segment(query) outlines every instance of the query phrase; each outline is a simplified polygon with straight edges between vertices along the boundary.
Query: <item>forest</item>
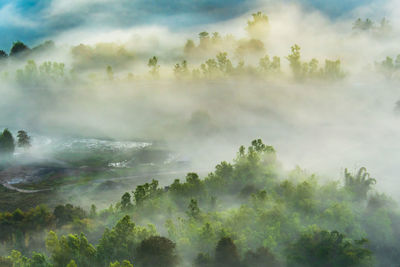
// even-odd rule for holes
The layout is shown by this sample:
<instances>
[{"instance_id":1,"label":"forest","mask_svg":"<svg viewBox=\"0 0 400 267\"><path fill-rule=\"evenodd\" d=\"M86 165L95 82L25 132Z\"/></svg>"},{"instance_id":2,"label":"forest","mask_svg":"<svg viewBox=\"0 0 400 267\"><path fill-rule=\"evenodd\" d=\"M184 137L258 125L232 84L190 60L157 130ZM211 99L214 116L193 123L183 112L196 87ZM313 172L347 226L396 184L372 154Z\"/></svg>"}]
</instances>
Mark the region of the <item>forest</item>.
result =
<instances>
[{"instance_id":1,"label":"forest","mask_svg":"<svg viewBox=\"0 0 400 267\"><path fill-rule=\"evenodd\" d=\"M42 205L23 211L17 210L0 214L1 233L0 238L5 247L12 252L1 259L3 266L133 266L260 266L390 266L399 260L399 214L394 201L384 194L372 191L376 181L363 167L353 174L346 169L341 180L322 183L317 176L298 168L286 173L282 170L273 147L266 145L259 139L253 141L249 147L241 146L232 162L222 161L214 170L201 180L197 173L188 173L184 179L177 179L169 186L161 187L156 179L143 184L123 194L119 202L111 204L107 209L97 210L95 202L88 211L70 204L58 205L52 210Z\"/></svg>"},{"instance_id":2,"label":"forest","mask_svg":"<svg viewBox=\"0 0 400 267\"><path fill-rule=\"evenodd\" d=\"M278 3L271 1L186 1L170 1L168 7L158 7L154 1L112 2L108 0L80 1L51 0L34 3L23 0L0 5L0 63L0 267L270 267L400 266L400 219L398 181L400 94L399 5L393 0L346 3L330 1L295 0Z\"/></svg>"}]
</instances>

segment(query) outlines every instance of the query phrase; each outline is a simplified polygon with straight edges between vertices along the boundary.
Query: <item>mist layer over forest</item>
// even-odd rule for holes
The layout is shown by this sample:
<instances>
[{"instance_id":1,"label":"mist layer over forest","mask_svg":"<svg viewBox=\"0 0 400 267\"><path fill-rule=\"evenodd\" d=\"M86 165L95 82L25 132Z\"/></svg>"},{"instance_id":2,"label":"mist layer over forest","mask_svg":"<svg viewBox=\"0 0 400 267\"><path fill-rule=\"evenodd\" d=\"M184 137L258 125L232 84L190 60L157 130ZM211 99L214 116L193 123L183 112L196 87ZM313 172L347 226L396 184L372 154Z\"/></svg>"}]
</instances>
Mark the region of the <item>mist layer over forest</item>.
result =
<instances>
[{"instance_id":1,"label":"mist layer over forest","mask_svg":"<svg viewBox=\"0 0 400 267\"><path fill-rule=\"evenodd\" d=\"M327 2L324 8L312 1L257 2L235 6L244 11L232 10L225 16L223 5L209 9L209 18L201 14L190 19L190 14L168 15L170 23L162 23L165 18L131 26L106 16L107 1L96 1L93 11L106 26L98 27L81 18L78 24L25 42L23 36L0 51L0 128L5 129L0 138L1 165L0 170L1 194L0 198L1 252L3 266L172 266L398 266L399 245L398 180L400 93L399 5L393 0L379 4L370 1L338 16ZM39 14L48 20L43 29L70 14L79 14L77 8L63 1L56 1ZM6 10L21 25L34 25L36 20L17 17L10 3ZM92 5L84 1L79 4L84 11Z\"/></svg>"}]
</instances>

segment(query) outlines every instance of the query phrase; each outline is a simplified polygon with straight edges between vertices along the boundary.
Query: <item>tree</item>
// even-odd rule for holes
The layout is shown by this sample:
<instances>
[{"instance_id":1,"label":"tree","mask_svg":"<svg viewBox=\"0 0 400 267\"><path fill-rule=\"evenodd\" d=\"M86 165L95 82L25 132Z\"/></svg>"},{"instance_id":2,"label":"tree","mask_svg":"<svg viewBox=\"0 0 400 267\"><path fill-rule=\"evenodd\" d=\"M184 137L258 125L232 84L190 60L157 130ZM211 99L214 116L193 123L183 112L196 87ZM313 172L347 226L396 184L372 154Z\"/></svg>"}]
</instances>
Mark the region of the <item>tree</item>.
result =
<instances>
[{"instance_id":1,"label":"tree","mask_svg":"<svg viewBox=\"0 0 400 267\"><path fill-rule=\"evenodd\" d=\"M247 21L247 27L246 29L251 38L256 38L263 37L268 33L269 27L269 20L268 16L259 11L260 12L254 13L252 15L252 19Z\"/></svg>"},{"instance_id":2,"label":"tree","mask_svg":"<svg viewBox=\"0 0 400 267\"><path fill-rule=\"evenodd\" d=\"M301 48L296 44L295 45L291 47L291 54L286 58L289 60L290 66L291 69L296 79L301 77L301 73L302 67L300 59L301 59L301 55L300 52Z\"/></svg>"},{"instance_id":3,"label":"tree","mask_svg":"<svg viewBox=\"0 0 400 267\"><path fill-rule=\"evenodd\" d=\"M15 146L14 139L11 133L8 129L5 129L1 135L0 136L0 155L8 156L13 154L15 149Z\"/></svg>"},{"instance_id":4,"label":"tree","mask_svg":"<svg viewBox=\"0 0 400 267\"><path fill-rule=\"evenodd\" d=\"M29 267L52 267L52 266L48 261L47 257L44 254L33 252L32 258L31 258ZM69 266L68 264L67 266Z\"/></svg>"},{"instance_id":5,"label":"tree","mask_svg":"<svg viewBox=\"0 0 400 267\"><path fill-rule=\"evenodd\" d=\"M228 74L232 73L233 69L233 66L229 58L228 57L226 52L219 52L216 57L219 70L224 74Z\"/></svg>"},{"instance_id":6,"label":"tree","mask_svg":"<svg viewBox=\"0 0 400 267\"><path fill-rule=\"evenodd\" d=\"M95 262L96 250L88 241L85 235L82 232L79 236L70 234L66 236L62 236L59 238L55 233L51 231L46 239L46 246L47 250L51 253L51 257L55 267L62 267L70 264L72 259L75 263L76 262L75 266L84 267L88 267L95 266Z\"/></svg>"},{"instance_id":7,"label":"tree","mask_svg":"<svg viewBox=\"0 0 400 267\"><path fill-rule=\"evenodd\" d=\"M133 223L128 215L126 215L110 230L106 228L101 239L100 240L97 247L97 261L101 267L103 265L108 265L110 262L128 260L133 262L134 260L135 247L143 240L147 238L156 234L155 228L153 227L148 228L140 227L135 227L135 224Z\"/></svg>"},{"instance_id":8,"label":"tree","mask_svg":"<svg viewBox=\"0 0 400 267\"><path fill-rule=\"evenodd\" d=\"M323 230L317 230L310 233L305 233L296 241L288 246L287 251L286 249L288 266L332 267L339 266L359 266L370 261L372 252L363 246L367 243L366 239L357 240L353 241L346 239L344 235L336 231L331 232Z\"/></svg>"},{"instance_id":9,"label":"tree","mask_svg":"<svg viewBox=\"0 0 400 267\"><path fill-rule=\"evenodd\" d=\"M74 206L70 204L65 204L67 205L60 205L56 206L53 212L54 215L58 226L61 226L68 223L73 221L82 219L86 217L86 213L85 212L82 208L78 207L74 207Z\"/></svg>"},{"instance_id":10,"label":"tree","mask_svg":"<svg viewBox=\"0 0 400 267\"><path fill-rule=\"evenodd\" d=\"M224 237L219 240L215 250L215 260L216 266L225 267L231 267L240 266L240 259L239 254L237 250L237 248L233 241L230 237Z\"/></svg>"},{"instance_id":11,"label":"tree","mask_svg":"<svg viewBox=\"0 0 400 267\"><path fill-rule=\"evenodd\" d=\"M187 77L189 74L189 70L187 65L187 61L185 60L183 60L182 63L179 63L175 64L174 69L174 73L176 77L180 79L181 78Z\"/></svg>"},{"instance_id":12,"label":"tree","mask_svg":"<svg viewBox=\"0 0 400 267\"><path fill-rule=\"evenodd\" d=\"M216 32L212 33L212 35L211 40L213 44L218 44L221 40L222 39L219 33L217 32Z\"/></svg>"},{"instance_id":13,"label":"tree","mask_svg":"<svg viewBox=\"0 0 400 267\"><path fill-rule=\"evenodd\" d=\"M71 260L66 267L78 267L75 261L73 260Z\"/></svg>"},{"instance_id":14,"label":"tree","mask_svg":"<svg viewBox=\"0 0 400 267\"><path fill-rule=\"evenodd\" d=\"M26 131L22 130L20 130L19 132L18 130L17 139L18 137L17 143L19 147L27 148L31 147L31 137L29 136L28 135Z\"/></svg>"},{"instance_id":15,"label":"tree","mask_svg":"<svg viewBox=\"0 0 400 267\"><path fill-rule=\"evenodd\" d=\"M341 71L341 61L339 60L334 61L330 60L326 60L325 62L325 66L324 71L325 78L332 79L338 79L343 77L344 76L342 72Z\"/></svg>"},{"instance_id":16,"label":"tree","mask_svg":"<svg viewBox=\"0 0 400 267\"><path fill-rule=\"evenodd\" d=\"M131 199L131 195L127 192L122 196L121 201L121 209L123 210L127 210L132 207Z\"/></svg>"},{"instance_id":17,"label":"tree","mask_svg":"<svg viewBox=\"0 0 400 267\"><path fill-rule=\"evenodd\" d=\"M199 35L199 39L202 40L209 38L209 33L207 32L200 32Z\"/></svg>"},{"instance_id":18,"label":"tree","mask_svg":"<svg viewBox=\"0 0 400 267\"><path fill-rule=\"evenodd\" d=\"M264 57L259 60L259 67L262 73L279 73L281 65L280 58L275 56L273 58L271 62L269 55L265 55Z\"/></svg>"},{"instance_id":19,"label":"tree","mask_svg":"<svg viewBox=\"0 0 400 267\"><path fill-rule=\"evenodd\" d=\"M352 175L346 168L345 171L345 188L347 188L352 194L353 192L354 197L359 200L363 200L366 199L368 191L370 190L372 185L376 184L376 179L372 178L368 172L367 172L365 167L363 167L359 169L359 171L355 174L357 175Z\"/></svg>"},{"instance_id":20,"label":"tree","mask_svg":"<svg viewBox=\"0 0 400 267\"><path fill-rule=\"evenodd\" d=\"M190 217L195 218L197 218L199 216L200 212L200 210L198 206L197 200L193 199L191 199L189 205L188 204L188 209L187 213Z\"/></svg>"},{"instance_id":21,"label":"tree","mask_svg":"<svg viewBox=\"0 0 400 267\"><path fill-rule=\"evenodd\" d=\"M217 76L220 74L217 61L214 59L208 59L205 63L201 64L201 66L200 67L205 77L210 78Z\"/></svg>"},{"instance_id":22,"label":"tree","mask_svg":"<svg viewBox=\"0 0 400 267\"><path fill-rule=\"evenodd\" d=\"M11 260L12 264L13 267L22 267L29 266L29 259L26 257L22 255L22 253L16 250L12 250L10 256L7 258Z\"/></svg>"},{"instance_id":23,"label":"tree","mask_svg":"<svg viewBox=\"0 0 400 267\"><path fill-rule=\"evenodd\" d=\"M136 259L139 265L143 267L170 267L178 265L178 257L175 251L176 245L172 241L167 238L158 236L153 236L149 238L144 240L143 240L137 249L137 257Z\"/></svg>"},{"instance_id":24,"label":"tree","mask_svg":"<svg viewBox=\"0 0 400 267\"><path fill-rule=\"evenodd\" d=\"M372 29L373 29L374 24L368 17L365 21L360 18L358 18L353 24L353 30L360 31L368 31Z\"/></svg>"},{"instance_id":25,"label":"tree","mask_svg":"<svg viewBox=\"0 0 400 267\"><path fill-rule=\"evenodd\" d=\"M0 50L0 60L5 59L9 56L7 54L4 50Z\"/></svg>"},{"instance_id":26,"label":"tree","mask_svg":"<svg viewBox=\"0 0 400 267\"><path fill-rule=\"evenodd\" d=\"M92 204L90 210L89 215L91 218L95 218L97 215L97 209L96 205Z\"/></svg>"},{"instance_id":27,"label":"tree","mask_svg":"<svg viewBox=\"0 0 400 267\"><path fill-rule=\"evenodd\" d=\"M20 41L16 41L18 42L14 42L12 47L10 51L10 56L16 56L29 51L30 50L28 46L27 46L23 43Z\"/></svg>"},{"instance_id":28,"label":"tree","mask_svg":"<svg viewBox=\"0 0 400 267\"><path fill-rule=\"evenodd\" d=\"M155 56L153 56L153 57L149 59L148 63L148 67L150 67L150 74L154 77L158 77L159 75L160 64L159 66L158 63L158 58Z\"/></svg>"},{"instance_id":29,"label":"tree","mask_svg":"<svg viewBox=\"0 0 400 267\"><path fill-rule=\"evenodd\" d=\"M151 183L146 183L142 185L137 186L134 192L133 192L135 200L135 204L137 205L141 205L143 202L144 201L152 196L158 192L159 192L158 185L158 181L153 179Z\"/></svg>"},{"instance_id":30,"label":"tree","mask_svg":"<svg viewBox=\"0 0 400 267\"><path fill-rule=\"evenodd\" d=\"M184 47L184 52L185 54L189 54L193 52L196 46L195 45L194 41L189 39L189 41L188 39Z\"/></svg>"},{"instance_id":31,"label":"tree","mask_svg":"<svg viewBox=\"0 0 400 267\"><path fill-rule=\"evenodd\" d=\"M117 261L113 263L110 263L109 267L133 267L133 266L129 261L125 260L121 263Z\"/></svg>"}]
</instances>

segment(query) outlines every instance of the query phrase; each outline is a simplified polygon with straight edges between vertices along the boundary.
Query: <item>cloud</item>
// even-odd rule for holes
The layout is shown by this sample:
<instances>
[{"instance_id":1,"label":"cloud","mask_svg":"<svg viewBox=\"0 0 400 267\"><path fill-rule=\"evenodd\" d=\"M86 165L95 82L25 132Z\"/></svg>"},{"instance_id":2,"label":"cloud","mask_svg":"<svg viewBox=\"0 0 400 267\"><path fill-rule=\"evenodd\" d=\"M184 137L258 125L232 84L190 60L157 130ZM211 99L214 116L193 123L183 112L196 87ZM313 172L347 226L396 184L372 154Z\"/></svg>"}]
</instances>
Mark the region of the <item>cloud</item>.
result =
<instances>
[{"instance_id":1,"label":"cloud","mask_svg":"<svg viewBox=\"0 0 400 267\"><path fill-rule=\"evenodd\" d=\"M175 30L181 30L196 26L226 21L250 12L258 8L285 3L299 3L306 9L317 10L331 18L339 18L345 16L353 16L371 13L378 7L382 12L386 12L382 7L387 2L396 3L392 0L339 0L335 1L317 0L286 0L282 1L266 0L196 0L121 0L117 1L107 0L21 0L7 1L0 2L0 28L3 34L7 37L0 40L0 48L10 47L10 42L19 39L32 45L44 39L54 36L90 28L104 31L129 29L135 27L160 25Z\"/></svg>"},{"instance_id":2,"label":"cloud","mask_svg":"<svg viewBox=\"0 0 400 267\"><path fill-rule=\"evenodd\" d=\"M37 24L33 21L21 15L13 4L6 4L0 8L0 27L16 27L29 28L33 28L37 26Z\"/></svg>"}]
</instances>

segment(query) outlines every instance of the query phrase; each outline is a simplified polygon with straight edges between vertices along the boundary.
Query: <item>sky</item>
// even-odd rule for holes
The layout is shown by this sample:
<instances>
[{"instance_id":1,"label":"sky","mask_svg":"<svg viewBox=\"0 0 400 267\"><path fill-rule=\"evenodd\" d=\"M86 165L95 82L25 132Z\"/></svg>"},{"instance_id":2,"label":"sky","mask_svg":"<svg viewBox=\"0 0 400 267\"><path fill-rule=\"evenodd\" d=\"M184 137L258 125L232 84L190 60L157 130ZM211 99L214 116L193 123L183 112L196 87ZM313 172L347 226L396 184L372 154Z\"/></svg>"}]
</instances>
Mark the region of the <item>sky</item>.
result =
<instances>
[{"instance_id":1,"label":"sky","mask_svg":"<svg viewBox=\"0 0 400 267\"><path fill-rule=\"evenodd\" d=\"M135 26L152 25L161 25L175 29L183 29L191 26L225 21L265 6L283 1L274 0L162 0L27 0L0 0L0 32L2 37L0 41L0 48L8 52L13 42L19 40L24 42L31 46L57 35L83 27L96 29L101 28L105 30L130 28ZM348 16L363 7L374 5L381 6L386 0L283 0L289 2L298 2L306 9L318 10L333 20Z\"/></svg>"}]
</instances>

